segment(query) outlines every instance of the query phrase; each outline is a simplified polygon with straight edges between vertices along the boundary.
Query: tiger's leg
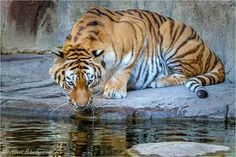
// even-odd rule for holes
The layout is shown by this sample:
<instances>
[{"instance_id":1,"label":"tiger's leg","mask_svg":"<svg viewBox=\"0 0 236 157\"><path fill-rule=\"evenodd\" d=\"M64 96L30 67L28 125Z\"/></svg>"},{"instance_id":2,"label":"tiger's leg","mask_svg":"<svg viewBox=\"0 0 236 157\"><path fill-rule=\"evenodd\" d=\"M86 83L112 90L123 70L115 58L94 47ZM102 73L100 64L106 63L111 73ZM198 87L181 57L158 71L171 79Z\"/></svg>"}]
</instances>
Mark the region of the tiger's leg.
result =
<instances>
[{"instance_id":1,"label":"tiger's leg","mask_svg":"<svg viewBox=\"0 0 236 157\"><path fill-rule=\"evenodd\" d=\"M111 78L106 82L103 95L104 97L109 99L112 98L116 99L123 98L127 96L127 83L130 77L130 69L128 69L114 73Z\"/></svg>"},{"instance_id":2,"label":"tiger's leg","mask_svg":"<svg viewBox=\"0 0 236 157\"><path fill-rule=\"evenodd\" d=\"M113 23L114 34L112 36L116 41L114 44L116 48L115 47L115 51L117 58L115 59L118 67L112 71L116 70L115 71L107 82L104 88L104 92L103 96L106 98L123 98L127 96L127 83L130 78L132 69L133 69L136 64L138 58L143 49L147 47L147 36L146 34L147 30L146 25L143 20L138 18L134 18L131 16L122 16L118 23ZM111 58L109 54L109 59ZM113 43L112 46L113 48Z\"/></svg>"},{"instance_id":3,"label":"tiger's leg","mask_svg":"<svg viewBox=\"0 0 236 157\"><path fill-rule=\"evenodd\" d=\"M169 86L182 85L186 83L188 79L186 76L178 74L174 74L164 77L162 77L156 78L153 82L152 81L148 87L154 88L158 88L165 87Z\"/></svg>"}]
</instances>

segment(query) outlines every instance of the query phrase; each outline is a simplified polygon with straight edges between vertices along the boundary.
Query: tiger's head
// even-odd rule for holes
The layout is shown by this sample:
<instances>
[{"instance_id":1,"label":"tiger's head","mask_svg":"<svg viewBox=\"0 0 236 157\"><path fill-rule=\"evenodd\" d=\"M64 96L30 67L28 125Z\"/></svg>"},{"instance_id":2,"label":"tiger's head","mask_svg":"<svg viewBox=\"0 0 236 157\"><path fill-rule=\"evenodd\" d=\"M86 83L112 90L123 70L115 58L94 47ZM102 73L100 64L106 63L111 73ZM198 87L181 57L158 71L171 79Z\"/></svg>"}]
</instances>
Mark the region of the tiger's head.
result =
<instances>
[{"instance_id":1,"label":"tiger's head","mask_svg":"<svg viewBox=\"0 0 236 157\"><path fill-rule=\"evenodd\" d=\"M54 65L50 68L49 72L50 74L53 78L65 91L69 103L74 109L78 110L83 108L88 107L91 105L93 98L93 88L98 85L100 81L104 75L104 62L100 61L92 56L88 55L84 50L78 49L73 49L73 51L76 51L78 55L75 59L66 60L60 56L62 55L60 52L54 53L56 56Z\"/></svg>"}]
</instances>

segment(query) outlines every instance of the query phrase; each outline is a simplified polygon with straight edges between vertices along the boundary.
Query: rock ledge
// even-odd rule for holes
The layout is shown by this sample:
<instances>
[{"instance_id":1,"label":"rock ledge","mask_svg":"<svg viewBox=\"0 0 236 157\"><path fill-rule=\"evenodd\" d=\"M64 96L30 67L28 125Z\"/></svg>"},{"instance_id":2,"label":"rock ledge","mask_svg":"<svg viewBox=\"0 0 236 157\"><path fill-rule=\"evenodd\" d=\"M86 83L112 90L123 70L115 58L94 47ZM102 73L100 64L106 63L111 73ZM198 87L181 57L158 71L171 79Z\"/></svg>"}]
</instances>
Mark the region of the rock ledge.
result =
<instances>
[{"instance_id":1,"label":"rock ledge","mask_svg":"<svg viewBox=\"0 0 236 157\"><path fill-rule=\"evenodd\" d=\"M138 118L144 119L157 118L193 118L221 120L231 119L235 119L235 84L226 83L217 85L207 86L209 97L205 99L200 99L196 97L194 93L188 92L184 86L179 86L154 89L148 89L128 92L128 97L124 99L113 100L109 100L102 98L101 94L96 96L94 100L94 104L98 108L95 113L100 119L115 119ZM66 99L63 90L53 82L48 73L48 69L53 63L53 57L46 55L13 55L7 56L1 55L1 113L8 115L33 116L56 117L69 117L76 114L66 103Z\"/></svg>"}]
</instances>

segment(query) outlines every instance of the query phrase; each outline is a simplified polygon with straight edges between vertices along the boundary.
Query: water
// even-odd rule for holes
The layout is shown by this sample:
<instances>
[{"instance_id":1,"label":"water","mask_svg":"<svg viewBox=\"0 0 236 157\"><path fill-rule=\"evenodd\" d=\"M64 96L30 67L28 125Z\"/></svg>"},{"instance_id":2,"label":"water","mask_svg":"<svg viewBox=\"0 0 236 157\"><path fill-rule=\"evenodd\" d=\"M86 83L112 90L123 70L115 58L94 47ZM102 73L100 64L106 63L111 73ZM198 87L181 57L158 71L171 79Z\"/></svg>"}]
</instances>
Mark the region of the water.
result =
<instances>
[{"instance_id":1,"label":"water","mask_svg":"<svg viewBox=\"0 0 236 157\"><path fill-rule=\"evenodd\" d=\"M1 150L2 156L46 156L50 155L61 156L126 156L126 150L132 146L139 143L173 141L189 141L225 145L231 147L230 152L220 154L224 156L232 156L235 152L235 124L230 124L226 125L222 122L208 122L186 121L162 120L130 121L108 122L110 121L96 121L80 119L63 119L59 120L31 118L21 118L1 117Z\"/></svg>"}]
</instances>

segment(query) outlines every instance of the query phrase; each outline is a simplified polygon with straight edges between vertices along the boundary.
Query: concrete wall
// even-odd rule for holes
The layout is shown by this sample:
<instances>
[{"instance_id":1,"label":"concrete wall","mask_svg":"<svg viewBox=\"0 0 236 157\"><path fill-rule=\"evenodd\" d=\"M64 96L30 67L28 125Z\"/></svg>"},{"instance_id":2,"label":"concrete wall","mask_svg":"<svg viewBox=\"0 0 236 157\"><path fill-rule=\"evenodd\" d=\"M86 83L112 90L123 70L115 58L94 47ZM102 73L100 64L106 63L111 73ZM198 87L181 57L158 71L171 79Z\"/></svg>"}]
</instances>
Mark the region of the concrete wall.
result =
<instances>
[{"instance_id":1,"label":"concrete wall","mask_svg":"<svg viewBox=\"0 0 236 157\"><path fill-rule=\"evenodd\" d=\"M226 66L227 80L235 83L235 1L193 1L189 2L183 1L140 1L136 0L132 1L101 1L97 2L89 1L50 1L22 2L13 1L7 2L1 1L1 54L7 54L28 52L35 53L48 52L63 44L64 39L68 35L73 24L93 3L112 9L123 10L130 8L137 8L151 10L170 17L174 19L179 20L193 27L216 54L222 59Z\"/></svg>"}]
</instances>

